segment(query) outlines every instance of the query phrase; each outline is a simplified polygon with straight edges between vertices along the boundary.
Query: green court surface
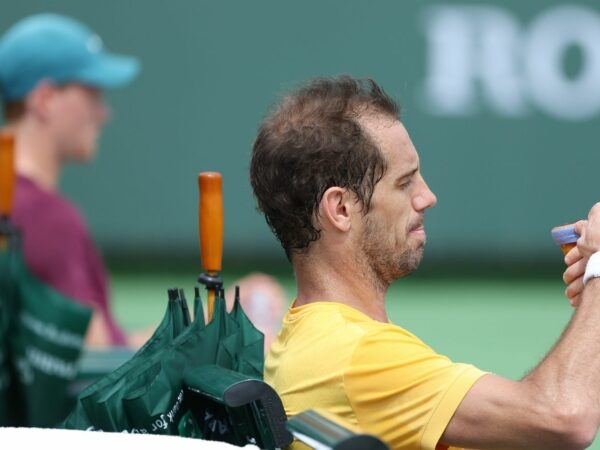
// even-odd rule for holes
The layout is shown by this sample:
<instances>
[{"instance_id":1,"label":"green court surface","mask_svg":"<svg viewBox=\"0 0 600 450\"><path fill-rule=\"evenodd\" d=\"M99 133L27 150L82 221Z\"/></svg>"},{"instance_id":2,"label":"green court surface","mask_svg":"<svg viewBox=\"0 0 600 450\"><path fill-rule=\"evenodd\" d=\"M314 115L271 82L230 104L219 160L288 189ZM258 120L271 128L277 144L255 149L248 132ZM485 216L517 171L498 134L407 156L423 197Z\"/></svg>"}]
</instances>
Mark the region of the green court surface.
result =
<instances>
[{"instance_id":1,"label":"green court surface","mask_svg":"<svg viewBox=\"0 0 600 450\"><path fill-rule=\"evenodd\" d=\"M560 335L574 311L564 296L564 286L559 274L555 277L516 277L480 275L471 278L463 276L437 278L433 275L422 276L418 274L396 282L389 291L387 302L390 320L414 333L437 351L457 361L472 363L482 369L514 379L521 378L538 363ZM130 329L144 327L159 321L166 307L168 287L184 288L188 299L192 299L196 273L175 272L171 274L135 274L113 273L113 290L117 317L123 325ZM278 277L285 287L291 299L294 294L293 280L290 275ZM238 274L225 277L225 288L231 284ZM600 441L590 448L600 449Z\"/></svg>"}]
</instances>

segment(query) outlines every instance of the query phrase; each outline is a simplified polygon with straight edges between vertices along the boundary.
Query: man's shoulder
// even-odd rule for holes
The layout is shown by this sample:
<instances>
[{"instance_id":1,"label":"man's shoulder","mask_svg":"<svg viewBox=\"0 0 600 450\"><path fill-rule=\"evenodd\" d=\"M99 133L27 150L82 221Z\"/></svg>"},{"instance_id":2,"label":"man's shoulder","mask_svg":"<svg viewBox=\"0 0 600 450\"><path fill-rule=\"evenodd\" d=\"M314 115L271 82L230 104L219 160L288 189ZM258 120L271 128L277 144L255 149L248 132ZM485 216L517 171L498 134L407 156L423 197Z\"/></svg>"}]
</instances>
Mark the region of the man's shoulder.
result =
<instances>
[{"instance_id":1,"label":"man's shoulder","mask_svg":"<svg viewBox=\"0 0 600 450\"><path fill-rule=\"evenodd\" d=\"M369 327L375 321L361 312L343 303L332 301L317 301L298 307L292 307L288 312L285 319L288 323L299 326L308 326L320 328L350 327L355 328Z\"/></svg>"},{"instance_id":2,"label":"man's shoulder","mask_svg":"<svg viewBox=\"0 0 600 450\"><path fill-rule=\"evenodd\" d=\"M302 340L312 340L315 336L319 336L320 344L331 343L337 346L341 344L352 347L372 342L382 342L390 344L402 342L421 342L418 338L405 329L392 323L377 321L360 311L345 304L336 302L316 302L296 308L290 308L284 319L286 334L291 334L302 337Z\"/></svg>"}]
</instances>

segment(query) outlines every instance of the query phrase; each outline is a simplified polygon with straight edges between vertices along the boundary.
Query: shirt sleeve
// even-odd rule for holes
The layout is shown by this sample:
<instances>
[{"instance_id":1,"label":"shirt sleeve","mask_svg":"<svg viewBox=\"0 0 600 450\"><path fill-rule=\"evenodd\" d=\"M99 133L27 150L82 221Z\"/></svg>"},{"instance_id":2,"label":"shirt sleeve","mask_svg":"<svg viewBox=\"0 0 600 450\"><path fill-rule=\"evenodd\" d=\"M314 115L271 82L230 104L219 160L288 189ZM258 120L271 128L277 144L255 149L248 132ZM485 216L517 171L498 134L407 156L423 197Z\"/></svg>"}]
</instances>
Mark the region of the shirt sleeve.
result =
<instances>
[{"instance_id":1,"label":"shirt sleeve","mask_svg":"<svg viewBox=\"0 0 600 450\"><path fill-rule=\"evenodd\" d=\"M382 330L366 334L356 348L350 365L344 376L344 383L359 424L382 438L393 448L434 450L449 421L471 386L485 373L471 365L454 363L444 356L437 353L413 335L401 328L391 326Z\"/></svg>"}]
</instances>

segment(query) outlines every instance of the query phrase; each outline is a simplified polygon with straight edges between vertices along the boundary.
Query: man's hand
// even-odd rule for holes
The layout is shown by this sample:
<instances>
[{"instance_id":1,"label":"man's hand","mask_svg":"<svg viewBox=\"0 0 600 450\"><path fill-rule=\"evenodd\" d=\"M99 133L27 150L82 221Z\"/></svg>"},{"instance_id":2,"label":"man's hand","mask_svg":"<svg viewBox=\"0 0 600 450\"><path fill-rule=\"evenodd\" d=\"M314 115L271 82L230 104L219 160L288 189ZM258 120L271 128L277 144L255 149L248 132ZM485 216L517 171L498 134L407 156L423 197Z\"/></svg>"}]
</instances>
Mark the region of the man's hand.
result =
<instances>
[{"instance_id":1,"label":"man's hand","mask_svg":"<svg viewBox=\"0 0 600 450\"><path fill-rule=\"evenodd\" d=\"M573 247L565 256L564 260L567 266L567 267L563 274L563 279L567 286L565 293L571 306L575 307L579 306L581 299L581 294L583 290L583 275L584 275L587 262L587 258L584 258L578 248L579 247Z\"/></svg>"},{"instance_id":2,"label":"man's hand","mask_svg":"<svg viewBox=\"0 0 600 450\"><path fill-rule=\"evenodd\" d=\"M596 203L590 211L587 221L580 221L576 223L575 230L580 236L580 238L577 242L577 247L584 258L589 258L594 253L600 250L600 203Z\"/></svg>"},{"instance_id":3,"label":"man's hand","mask_svg":"<svg viewBox=\"0 0 600 450\"><path fill-rule=\"evenodd\" d=\"M577 242L577 246L567 253L564 258L567 268L563 275L563 279L567 286L565 293L571 305L575 307L579 306L583 289L583 277L588 260L591 255L600 250L600 203L596 203L589 212L588 219L579 221L575 224L575 230L580 236Z\"/></svg>"}]
</instances>

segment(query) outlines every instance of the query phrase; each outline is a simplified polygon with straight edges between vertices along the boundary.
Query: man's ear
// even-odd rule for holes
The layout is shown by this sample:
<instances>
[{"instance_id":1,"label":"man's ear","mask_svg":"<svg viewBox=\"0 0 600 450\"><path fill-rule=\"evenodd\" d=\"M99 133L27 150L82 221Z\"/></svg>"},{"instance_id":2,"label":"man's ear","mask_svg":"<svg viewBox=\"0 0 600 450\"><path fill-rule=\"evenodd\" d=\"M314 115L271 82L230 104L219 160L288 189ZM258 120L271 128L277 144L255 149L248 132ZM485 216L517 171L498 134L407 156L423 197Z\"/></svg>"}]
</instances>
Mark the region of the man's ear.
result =
<instances>
[{"instance_id":1,"label":"man's ear","mask_svg":"<svg viewBox=\"0 0 600 450\"><path fill-rule=\"evenodd\" d=\"M319 221L324 228L330 227L342 232L349 231L351 222L351 216L355 202L347 189L339 187L330 187L324 193L319 206Z\"/></svg>"},{"instance_id":2,"label":"man's ear","mask_svg":"<svg viewBox=\"0 0 600 450\"><path fill-rule=\"evenodd\" d=\"M48 116L49 110L50 112L51 101L56 91L56 86L51 82L46 80L42 80L30 91L25 100L25 106L28 112L32 113L41 120L45 120Z\"/></svg>"}]
</instances>

